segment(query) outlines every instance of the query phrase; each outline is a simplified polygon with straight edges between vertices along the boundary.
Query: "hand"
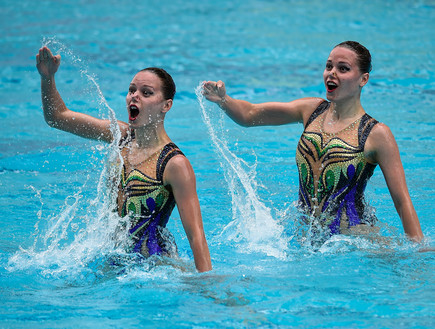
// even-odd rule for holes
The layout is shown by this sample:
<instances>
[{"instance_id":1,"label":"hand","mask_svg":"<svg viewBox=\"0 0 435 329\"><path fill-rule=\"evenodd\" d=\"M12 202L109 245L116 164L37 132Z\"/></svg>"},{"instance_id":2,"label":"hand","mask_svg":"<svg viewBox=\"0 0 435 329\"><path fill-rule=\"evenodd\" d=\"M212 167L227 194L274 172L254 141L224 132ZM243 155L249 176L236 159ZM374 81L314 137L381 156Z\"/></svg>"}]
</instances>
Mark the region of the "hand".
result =
<instances>
[{"instance_id":1,"label":"hand","mask_svg":"<svg viewBox=\"0 0 435 329\"><path fill-rule=\"evenodd\" d=\"M39 54L36 55L36 64L38 71L42 78L48 79L53 78L58 69L60 65L61 56L59 55L54 56L48 47L45 46L39 50Z\"/></svg>"},{"instance_id":2,"label":"hand","mask_svg":"<svg viewBox=\"0 0 435 329\"><path fill-rule=\"evenodd\" d=\"M216 82L212 81L205 81L203 85L203 89L202 93L205 97L208 100L217 103L222 103L225 98L226 94L225 84L221 81Z\"/></svg>"}]
</instances>

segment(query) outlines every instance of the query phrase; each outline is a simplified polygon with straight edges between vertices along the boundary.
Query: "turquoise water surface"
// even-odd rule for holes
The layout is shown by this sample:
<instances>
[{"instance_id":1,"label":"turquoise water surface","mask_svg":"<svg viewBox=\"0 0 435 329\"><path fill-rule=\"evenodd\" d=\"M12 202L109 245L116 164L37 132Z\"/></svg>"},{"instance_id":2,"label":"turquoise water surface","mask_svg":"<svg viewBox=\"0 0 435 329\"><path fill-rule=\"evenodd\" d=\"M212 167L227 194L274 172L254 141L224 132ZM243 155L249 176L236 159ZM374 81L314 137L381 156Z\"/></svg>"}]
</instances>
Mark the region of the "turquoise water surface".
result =
<instances>
[{"instance_id":1,"label":"turquoise water surface","mask_svg":"<svg viewBox=\"0 0 435 329\"><path fill-rule=\"evenodd\" d=\"M357 40L372 50L373 71L361 99L366 112L391 127L399 146L409 188L426 239L422 245L432 247L435 234L434 213L435 179L432 173L435 156L435 39L435 3L431 1L220 1L20 1L0 2L1 54L0 117L2 121L0 145L0 204L3 210L0 225L0 328L312 328L431 328L435 326L434 252L425 252L405 239L402 227L379 167L369 183L366 196L379 219L382 241L350 236L334 236L317 250L301 237L305 229L297 220L298 179L294 153L303 126L242 128L231 121L214 105L204 101L196 91L203 80L224 80L230 95L253 102L286 101L301 97L325 97L322 75L324 63L332 47L343 40ZM63 57L57 77L58 88L69 108L96 116L126 120L125 97L132 76L143 67L161 66L171 73L177 85L177 95L165 125L170 136L189 158L196 173L198 193L214 270L200 275L193 270L193 259L178 213L175 209L168 226L177 241L181 259L172 265L157 265L157 259L145 260L124 253L117 243L123 235L116 230L119 218L110 211L112 199L108 186L117 152L112 146L86 140L49 128L42 117L39 80L34 57L41 46L46 44Z\"/></svg>"}]
</instances>

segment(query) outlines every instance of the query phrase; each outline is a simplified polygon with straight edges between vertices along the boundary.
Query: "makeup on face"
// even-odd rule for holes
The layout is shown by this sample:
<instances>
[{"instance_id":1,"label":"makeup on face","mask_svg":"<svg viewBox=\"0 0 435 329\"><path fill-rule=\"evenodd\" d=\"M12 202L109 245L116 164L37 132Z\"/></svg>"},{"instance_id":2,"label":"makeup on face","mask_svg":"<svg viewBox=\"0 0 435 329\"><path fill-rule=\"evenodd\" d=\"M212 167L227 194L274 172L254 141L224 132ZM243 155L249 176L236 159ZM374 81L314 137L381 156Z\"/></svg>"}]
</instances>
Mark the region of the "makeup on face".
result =
<instances>
[{"instance_id":1,"label":"makeup on face","mask_svg":"<svg viewBox=\"0 0 435 329\"><path fill-rule=\"evenodd\" d=\"M355 53L347 48L337 47L331 51L330 55L327 61L323 75L328 98L334 96L339 90L344 88L346 90L350 83L356 82L359 78L361 74L357 65L357 57Z\"/></svg>"},{"instance_id":2,"label":"makeup on face","mask_svg":"<svg viewBox=\"0 0 435 329\"><path fill-rule=\"evenodd\" d=\"M136 121L140 115L148 106L153 105L160 99L159 96L161 88L161 83L158 77L154 74L150 72L139 72L133 79L130 85L128 93L126 97L127 108L129 116L129 121L132 122Z\"/></svg>"}]
</instances>

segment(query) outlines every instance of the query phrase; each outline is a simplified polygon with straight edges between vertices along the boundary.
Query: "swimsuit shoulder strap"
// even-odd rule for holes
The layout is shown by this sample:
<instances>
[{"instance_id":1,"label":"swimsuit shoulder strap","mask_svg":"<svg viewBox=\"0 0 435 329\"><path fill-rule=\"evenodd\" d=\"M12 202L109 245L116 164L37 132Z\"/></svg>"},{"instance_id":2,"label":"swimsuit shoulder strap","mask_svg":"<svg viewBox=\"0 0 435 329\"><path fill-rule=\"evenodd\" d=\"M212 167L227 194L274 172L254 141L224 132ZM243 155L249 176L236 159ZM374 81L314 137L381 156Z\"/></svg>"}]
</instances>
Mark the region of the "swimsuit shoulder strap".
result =
<instances>
[{"instance_id":1,"label":"swimsuit shoulder strap","mask_svg":"<svg viewBox=\"0 0 435 329\"><path fill-rule=\"evenodd\" d=\"M325 100L326 101L321 102L317 108L314 111L309 118L304 128L307 128L318 116L324 112L329 108L330 104L329 102Z\"/></svg>"},{"instance_id":2,"label":"swimsuit shoulder strap","mask_svg":"<svg viewBox=\"0 0 435 329\"><path fill-rule=\"evenodd\" d=\"M157 179L162 182L165 168L170 159L177 155L181 155L185 156L181 150L173 143L172 142L167 144L166 144L161 153L158 159L157 164L156 173L157 171Z\"/></svg>"},{"instance_id":3,"label":"swimsuit shoulder strap","mask_svg":"<svg viewBox=\"0 0 435 329\"><path fill-rule=\"evenodd\" d=\"M135 134L134 130L129 129L125 135L120 138L118 145L121 150L122 149L135 138Z\"/></svg>"},{"instance_id":4,"label":"swimsuit shoulder strap","mask_svg":"<svg viewBox=\"0 0 435 329\"><path fill-rule=\"evenodd\" d=\"M362 116L358 130L359 142L360 148L364 148L365 143L373 127L379 122L366 113Z\"/></svg>"}]
</instances>

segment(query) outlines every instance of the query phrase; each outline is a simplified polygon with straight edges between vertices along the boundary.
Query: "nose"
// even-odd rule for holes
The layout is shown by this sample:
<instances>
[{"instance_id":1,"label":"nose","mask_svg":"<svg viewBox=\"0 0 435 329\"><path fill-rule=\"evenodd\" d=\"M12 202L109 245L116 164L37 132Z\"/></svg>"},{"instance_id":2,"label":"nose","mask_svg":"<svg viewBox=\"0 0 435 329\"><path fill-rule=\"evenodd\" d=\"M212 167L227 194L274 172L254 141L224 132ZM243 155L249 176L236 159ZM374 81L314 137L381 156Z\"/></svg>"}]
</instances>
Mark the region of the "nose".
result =
<instances>
[{"instance_id":1,"label":"nose","mask_svg":"<svg viewBox=\"0 0 435 329\"><path fill-rule=\"evenodd\" d=\"M130 96L132 99L136 99L137 97L137 95L138 91L136 90L132 92L130 92Z\"/></svg>"},{"instance_id":2,"label":"nose","mask_svg":"<svg viewBox=\"0 0 435 329\"><path fill-rule=\"evenodd\" d=\"M332 68L329 72L329 76L334 77L336 77L336 73L335 68Z\"/></svg>"}]
</instances>

